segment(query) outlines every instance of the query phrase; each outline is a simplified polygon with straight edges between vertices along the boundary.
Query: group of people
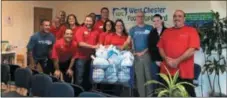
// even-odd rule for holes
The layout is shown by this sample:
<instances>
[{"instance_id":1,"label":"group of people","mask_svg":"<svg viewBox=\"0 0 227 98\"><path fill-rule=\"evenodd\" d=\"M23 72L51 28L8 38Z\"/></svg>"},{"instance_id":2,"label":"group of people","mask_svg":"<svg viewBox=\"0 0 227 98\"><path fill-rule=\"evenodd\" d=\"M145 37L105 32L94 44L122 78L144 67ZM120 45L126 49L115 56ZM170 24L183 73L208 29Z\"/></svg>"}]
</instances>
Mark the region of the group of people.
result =
<instances>
[{"instance_id":1,"label":"group of people","mask_svg":"<svg viewBox=\"0 0 227 98\"><path fill-rule=\"evenodd\" d=\"M76 15L70 13L66 18L66 14L64 11L60 11L53 21L45 20L41 21L41 30L32 35L27 46L29 57L30 66L36 66L40 64L45 74L50 74L67 82L72 82L83 87L87 90L91 89L90 76L90 72L91 56L100 45L107 47L110 45L115 45L121 50L129 49L132 50L135 57L134 63L136 86L140 96L146 96L159 87L157 86L144 86L145 82L154 79L163 82L161 79L157 78L157 73L162 73L167 74L167 68L172 76L179 69L180 76L179 81L185 81L191 83L194 77L194 67L193 54L200 46L199 36L197 32L194 28L184 25L185 13L181 10L175 10L173 18L174 26L170 28L166 28L161 15L155 14L153 18L153 26L144 23L144 18L145 14L141 11L136 12L136 25L134 26L127 32L124 22L120 19L118 19L114 22L109 19L109 10L107 7L103 7L100 12L101 16L101 20L96 20L96 16L93 12L86 16L82 24L78 23ZM195 96L194 88L185 85L185 88L191 96Z\"/></svg>"}]
</instances>

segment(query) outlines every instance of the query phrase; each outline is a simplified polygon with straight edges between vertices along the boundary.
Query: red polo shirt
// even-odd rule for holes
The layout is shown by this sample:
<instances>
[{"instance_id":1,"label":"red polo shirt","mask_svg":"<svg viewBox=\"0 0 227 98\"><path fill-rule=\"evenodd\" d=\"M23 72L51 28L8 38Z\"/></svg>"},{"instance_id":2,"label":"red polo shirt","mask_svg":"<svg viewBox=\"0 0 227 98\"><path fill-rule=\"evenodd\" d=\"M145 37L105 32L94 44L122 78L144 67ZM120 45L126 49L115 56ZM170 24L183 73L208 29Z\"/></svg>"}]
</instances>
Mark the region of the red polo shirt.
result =
<instances>
[{"instance_id":1,"label":"red polo shirt","mask_svg":"<svg viewBox=\"0 0 227 98\"><path fill-rule=\"evenodd\" d=\"M105 45L109 45L122 46L127 39L127 36L121 35L123 36L117 35L115 32L114 34L112 33L110 34L109 34L106 36Z\"/></svg>"},{"instance_id":2,"label":"red polo shirt","mask_svg":"<svg viewBox=\"0 0 227 98\"><path fill-rule=\"evenodd\" d=\"M67 28L64 24L62 27L61 25L59 32L57 34L57 39L59 39L63 38L65 31ZM72 29L73 35L75 34L80 27L78 26L76 26L76 27Z\"/></svg>"},{"instance_id":3,"label":"red polo shirt","mask_svg":"<svg viewBox=\"0 0 227 98\"><path fill-rule=\"evenodd\" d=\"M56 36L60 29L60 27L51 26L50 28L50 32L56 37Z\"/></svg>"},{"instance_id":4,"label":"red polo shirt","mask_svg":"<svg viewBox=\"0 0 227 98\"><path fill-rule=\"evenodd\" d=\"M199 49L200 45L200 40L198 34L198 32L194 28L186 26L185 26L181 28L170 28L165 30L157 46L163 49L166 55L167 56L171 58L175 59L181 56L186 50L190 48L194 48ZM194 56L191 56L191 57L184 61L180 63L177 67L178 68L172 68L168 66L167 65L165 61L162 62L160 71L163 73L167 74L167 70L166 72L164 65L170 71L171 75L174 75L177 70L179 70L180 77L186 79L193 79L194 77Z\"/></svg>"},{"instance_id":5,"label":"red polo shirt","mask_svg":"<svg viewBox=\"0 0 227 98\"><path fill-rule=\"evenodd\" d=\"M99 33L98 30L94 29L91 30L93 31L88 31L88 29L84 26L82 27L80 27L74 36L75 36L76 40L78 43L83 42L84 42L91 45L96 45L98 42ZM77 58L86 59L90 58L90 56L93 52L94 54L94 49L85 48L83 47L79 47L78 50L77 54Z\"/></svg>"},{"instance_id":6,"label":"red polo shirt","mask_svg":"<svg viewBox=\"0 0 227 98\"><path fill-rule=\"evenodd\" d=\"M103 22L101 18L100 20L96 21L96 24L95 22L94 28L98 30L100 34L102 31L103 33L104 20Z\"/></svg>"},{"instance_id":7,"label":"red polo shirt","mask_svg":"<svg viewBox=\"0 0 227 98\"><path fill-rule=\"evenodd\" d=\"M61 39L62 38L63 38L65 30L66 30L66 26L64 25L61 26L59 31L56 35L57 40Z\"/></svg>"},{"instance_id":8,"label":"red polo shirt","mask_svg":"<svg viewBox=\"0 0 227 98\"><path fill-rule=\"evenodd\" d=\"M53 59L57 59L61 62L64 62L72 58L75 58L76 56L77 47L77 43L76 41L72 41L71 44L66 44L64 39L63 38L61 39L56 41L56 42L53 47L52 53L52 57Z\"/></svg>"},{"instance_id":9,"label":"red polo shirt","mask_svg":"<svg viewBox=\"0 0 227 98\"><path fill-rule=\"evenodd\" d=\"M113 32L102 32L101 34L100 32L99 39L99 44L103 44L103 46L107 35L111 34Z\"/></svg>"}]
</instances>

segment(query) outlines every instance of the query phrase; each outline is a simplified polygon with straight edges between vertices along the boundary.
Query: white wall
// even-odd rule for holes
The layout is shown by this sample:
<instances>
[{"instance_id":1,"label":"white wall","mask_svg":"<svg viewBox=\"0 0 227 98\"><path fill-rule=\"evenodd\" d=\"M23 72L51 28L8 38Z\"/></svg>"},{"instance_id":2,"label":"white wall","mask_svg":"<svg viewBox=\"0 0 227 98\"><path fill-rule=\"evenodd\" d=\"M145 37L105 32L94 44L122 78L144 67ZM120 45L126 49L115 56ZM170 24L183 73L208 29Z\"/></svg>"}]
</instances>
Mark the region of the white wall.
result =
<instances>
[{"instance_id":1,"label":"white wall","mask_svg":"<svg viewBox=\"0 0 227 98\"><path fill-rule=\"evenodd\" d=\"M220 15L221 18L226 17L227 13L227 9L226 11L227 7L226 8L227 4L227 1L210 1L211 3L211 9L215 11L217 11L221 14Z\"/></svg>"}]
</instances>

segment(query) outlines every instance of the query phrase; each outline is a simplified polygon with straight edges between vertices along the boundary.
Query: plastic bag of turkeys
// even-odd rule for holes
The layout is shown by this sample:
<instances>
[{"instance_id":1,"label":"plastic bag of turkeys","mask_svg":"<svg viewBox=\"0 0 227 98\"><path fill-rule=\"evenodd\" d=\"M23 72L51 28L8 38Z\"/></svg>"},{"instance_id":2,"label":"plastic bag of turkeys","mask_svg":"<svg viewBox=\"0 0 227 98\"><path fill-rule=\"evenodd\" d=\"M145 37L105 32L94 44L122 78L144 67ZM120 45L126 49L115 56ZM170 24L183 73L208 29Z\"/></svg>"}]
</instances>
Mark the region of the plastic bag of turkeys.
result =
<instances>
[{"instance_id":1,"label":"plastic bag of turkeys","mask_svg":"<svg viewBox=\"0 0 227 98\"><path fill-rule=\"evenodd\" d=\"M104 69L108 67L110 65L108 61L107 60L103 58L95 57L93 55L91 56L93 60L93 66L96 68Z\"/></svg>"},{"instance_id":2,"label":"plastic bag of turkeys","mask_svg":"<svg viewBox=\"0 0 227 98\"><path fill-rule=\"evenodd\" d=\"M93 69L93 73L92 78L94 82L99 83L104 80L104 75L105 77L104 70L102 69Z\"/></svg>"}]
</instances>

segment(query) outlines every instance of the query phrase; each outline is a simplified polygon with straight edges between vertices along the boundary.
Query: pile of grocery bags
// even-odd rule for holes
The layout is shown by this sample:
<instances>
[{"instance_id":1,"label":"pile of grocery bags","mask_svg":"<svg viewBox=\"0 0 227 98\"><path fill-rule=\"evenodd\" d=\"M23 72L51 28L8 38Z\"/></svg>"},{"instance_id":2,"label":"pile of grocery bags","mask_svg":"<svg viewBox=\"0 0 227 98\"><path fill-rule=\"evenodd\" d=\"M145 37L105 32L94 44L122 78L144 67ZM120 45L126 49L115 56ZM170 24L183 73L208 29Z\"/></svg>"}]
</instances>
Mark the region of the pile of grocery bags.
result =
<instances>
[{"instance_id":1,"label":"pile of grocery bags","mask_svg":"<svg viewBox=\"0 0 227 98\"><path fill-rule=\"evenodd\" d=\"M132 71L131 69L133 65L134 58L133 54L129 51L121 51L115 47L116 46L111 45L107 48L101 45L100 48L96 49L95 57L94 55L91 56L93 60L92 63L93 70L92 75L93 82L97 83L120 84L124 84L129 82L131 78L130 73Z\"/></svg>"}]
</instances>

